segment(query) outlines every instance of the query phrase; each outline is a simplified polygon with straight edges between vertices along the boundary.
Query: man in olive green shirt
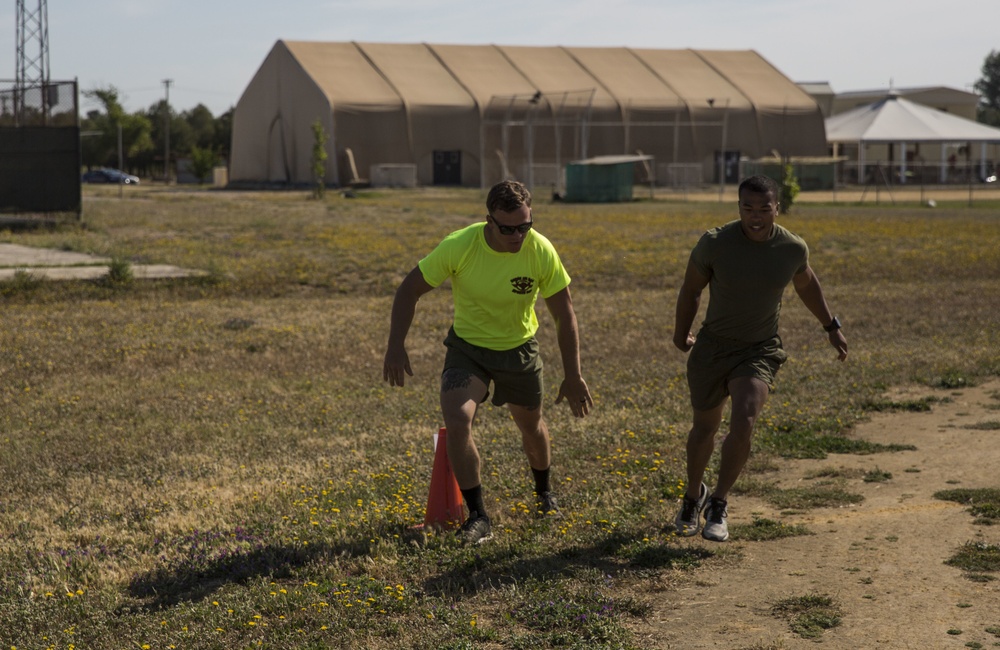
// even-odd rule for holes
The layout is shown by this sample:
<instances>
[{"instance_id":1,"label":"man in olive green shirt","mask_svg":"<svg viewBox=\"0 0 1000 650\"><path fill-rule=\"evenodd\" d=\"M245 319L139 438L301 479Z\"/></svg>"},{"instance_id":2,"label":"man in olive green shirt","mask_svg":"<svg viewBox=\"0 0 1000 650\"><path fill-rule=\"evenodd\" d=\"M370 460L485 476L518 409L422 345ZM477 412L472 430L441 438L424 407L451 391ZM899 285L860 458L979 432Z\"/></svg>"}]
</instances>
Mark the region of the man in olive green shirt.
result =
<instances>
[{"instance_id":1,"label":"man in olive green shirt","mask_svg":"<svg viewBox=\"0 0 1000 650\"><path fill-rule=\"evenodd\" d=\"M763 175L744 179L739 188L739 220L705 232L692 252L677 302L673 342L681 351L690 352L687 367L694 416L687 442L687 490L674 524L678 535L687 536L697 534L705 510L704 538L716 541L728 540L727 497L749 457L754 425L774 384L775 374L787 358L777 331L783 291L791 282L799 298L820 322L842 362L847 357L847 345L839 320L832 315L817 277L809 265L807 243L775 222L779 209L777 183ZM713 452L727 397L732 403L729 432L722 445L718 482L711 495L703 481L704 473ZM703 325L696 337L691 331L705 286L710 288L710 299Z\"/></svg>"}]
</instances>

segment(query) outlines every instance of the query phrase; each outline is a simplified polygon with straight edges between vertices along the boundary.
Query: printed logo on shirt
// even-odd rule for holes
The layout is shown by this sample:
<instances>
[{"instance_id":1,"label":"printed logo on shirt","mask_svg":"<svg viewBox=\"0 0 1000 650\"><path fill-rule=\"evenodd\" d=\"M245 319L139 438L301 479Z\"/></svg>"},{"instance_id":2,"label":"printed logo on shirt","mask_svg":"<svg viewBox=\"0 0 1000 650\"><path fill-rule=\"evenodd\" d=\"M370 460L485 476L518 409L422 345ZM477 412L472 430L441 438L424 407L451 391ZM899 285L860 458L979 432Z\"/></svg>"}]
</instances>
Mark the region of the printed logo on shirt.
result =
<instances>
[{"instance_id":1,"label":"printed logo on shirt","mask_svg":"<svg viewBox=\"0 0 1000 650\"><path fill-rule=\"evenodd\" d=\"M528 294L532 291L534 283L533 278L527 277L516 277L511 279L512 289L513 293L520 294Z\"/></svg>"}]
</instances>

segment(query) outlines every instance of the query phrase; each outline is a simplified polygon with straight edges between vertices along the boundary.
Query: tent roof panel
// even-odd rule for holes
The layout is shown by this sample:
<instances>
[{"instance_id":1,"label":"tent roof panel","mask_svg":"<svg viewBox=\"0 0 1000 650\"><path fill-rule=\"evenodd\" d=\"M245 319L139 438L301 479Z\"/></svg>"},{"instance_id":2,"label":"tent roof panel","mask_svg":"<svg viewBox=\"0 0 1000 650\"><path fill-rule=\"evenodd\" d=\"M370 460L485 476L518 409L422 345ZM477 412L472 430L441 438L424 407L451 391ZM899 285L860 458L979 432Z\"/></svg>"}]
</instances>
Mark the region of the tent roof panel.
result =
<instances>
[{"instance_id":1,"label":"tent roof panel","mask_svg":"<svg viewBox=\"0 0 1000 650\"><path fill-rule=\"evenodd\" d=\"M430 44L428 46L459 81L472 95L482 108L487 106L492 96L505 95L509 96L518 95L531 96L537 89L493 46L446 45Z\"/></svg>"},{"instance_id":2,"label":"tent roof panel","mask_svg":"<svg viewBox=\"0 0 1000 650\"><path fill-rule=\"evenodd\" d=\"M719 107L727 100L730 109L749 108L751 104L763 109L816 109L814 100L754 51L663 50L616 48L410 44L280 41L334 105L379 106L390 110L402 106L400 95L413 105L438 106L468 105L470 98L485 108L493 97L531 96L537 89L549 95L571 91L593 91L592 106L608 108L629 104L640 107L675 107L685 102L693 108L712 97Z\"/></svg>"},{"instance_id":3,"label":"tent roof panel","mask_svg":"<svg viewBox=\"0 0 1000 650\"><path fill-rule=\"evenodd\" d=\"M594 48L570 47L565 48L592 76L596 77L621 104L639 108L651 107L662 108L673 108L682 107L683 103L677 93L668 87L631 51L625 48Z\"/></svg>"},{"instance_id":4,"label":"tent roof panel","mask_svg":"<svg viewBox=\"0 0 1000 650\"><path fill-rule=\"evenodd\" d=\"M692 50L671 50L637 49L632 51L691 107L707 107L706 101L712 97L721 107L728 98L730 109L748 109L752 106L738 89L703 60Z\"/></svg>"},{"instance_id":5,"label":"tent roof panel","mask_svg":"<svg viewBox=\"0 0 1000 650\"><path fill-rule=\"evenodd\" d=\"M757 53L751 50L735 51L709 50L698 50L698 55L736 86L758 109L819 111L816 102L803 90Z\"/></svg>"},{"instance_id":6,"label":"tent roof panel","mask_svg":"<svg viewBox=\"0 0 1000 650\"><path fill-rule=\"evenodd\" d=\"M285 46L327 96L333 105L383 106L389 109L402 107L402 103L398 95L377 70L372 67L353 43L326 42L284 41Z\"/></svg>"},{"instance_id":7,"label":"tent roof panel","mask_svg":"<svg viewBox=\"0 0 1000 650\"><path fill-rule=\"evenodd\" d=\"M594 90L592 106L604 108L618 108L617 103L599 81L585 69L564 49L557 47L525 46L497 46L520 71L540 90L545 94L557 94L569 91L587 91Z\"/></svg>"},{"instance_id":8,"label":"tent roof panel","mask_svg":"<svg viewBox=\"0 0 1000 650\"><path fill-rule=\"evenodd\" d=\"M358 43L359 47L410 106L462 107L470 108L475 105L474 100L433 54L426 44L398 44Z\"/></svg>"}]
</instances>

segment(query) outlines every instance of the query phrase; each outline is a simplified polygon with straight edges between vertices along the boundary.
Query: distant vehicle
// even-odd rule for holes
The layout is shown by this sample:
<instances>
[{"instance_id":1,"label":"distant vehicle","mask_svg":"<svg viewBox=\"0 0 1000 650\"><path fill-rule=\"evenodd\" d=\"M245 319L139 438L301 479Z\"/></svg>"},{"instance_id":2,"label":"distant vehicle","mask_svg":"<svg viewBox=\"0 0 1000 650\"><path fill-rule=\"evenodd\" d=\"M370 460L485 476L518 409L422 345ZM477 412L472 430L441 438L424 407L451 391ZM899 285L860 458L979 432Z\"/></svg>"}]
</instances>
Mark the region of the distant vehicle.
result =
<instances>
[{"instance_id":1,"label":"distant vehicle","mask_svg":"<svg viewBox=\"0 0 1000 650\"><path fill-rule=\"evenodd\" d=\"M85 172L81 178L82 182L89 183L133 184L139 184L140 180L137 176L128 174L116 169L108 168L101 168Z\"/></svg>"}]
</instances>

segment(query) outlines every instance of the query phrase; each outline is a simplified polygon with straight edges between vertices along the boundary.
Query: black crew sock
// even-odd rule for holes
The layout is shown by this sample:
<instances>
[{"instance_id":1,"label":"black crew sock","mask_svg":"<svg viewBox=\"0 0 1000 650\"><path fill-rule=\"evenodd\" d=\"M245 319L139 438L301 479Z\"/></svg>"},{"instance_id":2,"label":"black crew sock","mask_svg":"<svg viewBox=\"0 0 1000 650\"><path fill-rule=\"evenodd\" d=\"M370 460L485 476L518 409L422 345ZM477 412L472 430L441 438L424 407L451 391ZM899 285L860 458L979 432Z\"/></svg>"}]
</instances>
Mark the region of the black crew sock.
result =
<instances>
[{"instance_id":1,"label":"black crew sock","mask_svg":"<svg viewBox=\"0 0 1000 650\"><path fill-rule=\"evenodd\" d=\"M535 493L540 496L546 492L550 491L550 467L543 470L538 470L534 468L531 468L535 481Z\"/></svg>"},{"instance_id":2,"label":"black crew sock","mask_svg":"<svg viewBox=\"0 0 1000 650\"><path fill-rule=\"evenodd\" d=\"M481 516L487 516L483 501L481 484L474 487L461 490L462 495L471 516L472 512L476 512Z\"/></svg>"}]
</instances>

